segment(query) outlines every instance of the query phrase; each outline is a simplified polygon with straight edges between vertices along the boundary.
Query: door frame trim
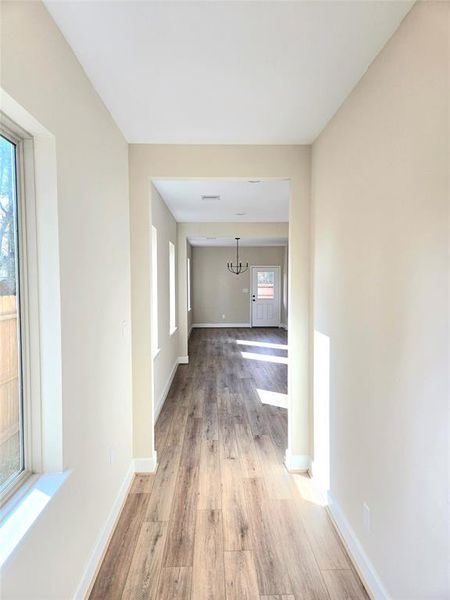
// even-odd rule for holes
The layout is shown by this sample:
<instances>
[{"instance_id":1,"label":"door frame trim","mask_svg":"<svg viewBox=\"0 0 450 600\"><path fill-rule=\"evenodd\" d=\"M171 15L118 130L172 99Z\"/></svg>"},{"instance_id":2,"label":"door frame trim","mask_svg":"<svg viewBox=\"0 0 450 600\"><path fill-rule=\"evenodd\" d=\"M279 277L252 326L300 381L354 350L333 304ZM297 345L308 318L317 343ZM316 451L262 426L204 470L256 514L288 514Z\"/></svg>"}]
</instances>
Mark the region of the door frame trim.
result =
<instances>
[{"instance_id":1,"label":"door frame trim","mask_svg":"<svg viewBox=\"0 0 450 600\"><path fill-rule=\"evenodd\" d=\"M253 321L253 303L252 299L253 291L253 269L255 268L259 269L263 268L272 269L278 269L278 324L273 327L281 327L281 273L281 265L250 265L250 292L249 296L250 310L250 327L254 328Z\"/></svg>"}]
</instances>

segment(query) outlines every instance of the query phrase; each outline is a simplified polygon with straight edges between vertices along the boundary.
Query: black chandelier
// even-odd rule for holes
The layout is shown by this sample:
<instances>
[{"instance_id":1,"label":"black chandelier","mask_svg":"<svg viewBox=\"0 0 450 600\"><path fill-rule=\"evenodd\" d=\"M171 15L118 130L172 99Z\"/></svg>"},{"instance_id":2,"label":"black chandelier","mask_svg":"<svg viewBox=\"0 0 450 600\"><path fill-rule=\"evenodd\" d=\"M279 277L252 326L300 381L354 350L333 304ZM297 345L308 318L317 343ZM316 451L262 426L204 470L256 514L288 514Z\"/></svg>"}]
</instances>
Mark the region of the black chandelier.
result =
<instances>
[{"instance_id":1,"label":"black chandelier","mask_svg":"<svg viewBox=\"0 0 450 600\"><path fill-rule=\"evenodd\" d=\"M236 265L233 265L233 263L228 262L227 265L228 270L236 275L238 275L246 271L247 271L249 266L247 261L245 267L239 260L239 242L240 238L236 236Z\"/></svg>"}]
</instances>

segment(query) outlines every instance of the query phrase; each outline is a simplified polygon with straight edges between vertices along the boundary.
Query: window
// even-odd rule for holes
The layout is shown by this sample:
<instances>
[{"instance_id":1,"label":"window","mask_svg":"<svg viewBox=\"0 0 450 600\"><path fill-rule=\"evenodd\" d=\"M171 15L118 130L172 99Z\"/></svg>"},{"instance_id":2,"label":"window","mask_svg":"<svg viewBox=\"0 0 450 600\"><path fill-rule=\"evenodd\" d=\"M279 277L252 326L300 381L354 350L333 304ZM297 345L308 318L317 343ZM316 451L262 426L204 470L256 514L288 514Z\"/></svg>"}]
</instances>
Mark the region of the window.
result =
<instances>
[{"instance_id":1,"label":"window","mask_svg":"<svg viewBox=\"0 0 450 600\"><path fill-rule=\"evenodd\" d=\"M189 312L191 309L191 275L190 262L190 258L187 258L187 307Z\"/></svg>"},{"instance_id":2,"label":"window","mask_svg":"<svg viewBox=\"0 0 450 600\"><path fill-rule=\"evenodd\" d=\"M151 290L152 298L152 321L151 325L152 329L152 352L154 358L159 351L158 340L158 248L158 238L157 229L152 225L152 292Z\"/></svg>"},{"instance_id":3,"label":"window","mask_svg":"<svg viewBox=\"0 0 450 600\"><path fill-rule=\"evenodd\" d=\"M274 299L274 295L275 291L274 286L274 271L258 271L257 276L257 299Z\"/></svg>"},{"instance_id":4,"label":"window","mask_svg":"<svg viewBox=\"0 0 450 600\"><path fill-rule=\"evenodd\" d=\"M20 140L2 130L0 137L0 496L4 497L17 483L27 468L25 450L25 422L22 374L23 366L22 322L25 322L21 300L21 284L24 274L24 266L22 256L22 218L20 202L21 152Z\"/></svg>"},{"instance_id":5,"label":"window","mask_svg":"<svg viewBox=\"0 0 450 600\"><path fill-rule=\"evenodd\" d=\"M170 311L169 316L169 328L170 334L174 333L176 329L176 298L175 275L175 247L173 243L169 241L169 307Z\"/></svg>"}]
</instances>

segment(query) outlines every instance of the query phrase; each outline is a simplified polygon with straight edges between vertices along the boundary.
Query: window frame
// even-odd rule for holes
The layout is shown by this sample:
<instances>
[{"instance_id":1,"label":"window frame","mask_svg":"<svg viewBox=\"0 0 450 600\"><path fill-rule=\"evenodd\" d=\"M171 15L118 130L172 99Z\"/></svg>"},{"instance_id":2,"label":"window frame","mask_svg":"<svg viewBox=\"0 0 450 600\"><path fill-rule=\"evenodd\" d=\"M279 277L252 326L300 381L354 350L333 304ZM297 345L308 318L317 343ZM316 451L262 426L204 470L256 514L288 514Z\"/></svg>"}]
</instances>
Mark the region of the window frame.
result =
<instances>
[{"instance_id":1,"label":"window frame","mask_svg":"<svg viewBox=\"0 0 450 600\"><path fill-rule=\"evenodd\" d=\"M173 335L177 331L176 316L176 248L173 242L169 241L169 335Z\"/></svg>"},{"instance_id":2,"label":"window frame","mask_svg":"<svg viewBox=\"0 0 450 600\"><path fill-rule=\"evenodd\" d=\"M159 344L158 312L158 237L158 230L153 224L152 227L152 304L152 354L155 359L160 351Z\"/></svg>"},{"instance_id":3,"label":"window frame","mask_svg":"<svg viewBox=\"0 0 450 600\"><path fill-rule=\"evenodd\" d=\"M17 276L17 288L18 342L18 384L20 392L20 408L19 425L21 432L21 470L7 480L5 487L0 492L0 506L4 505L11 498L33 473L32 438L33 426L31 398L30 361L30 321L29 258L26 191L28 192L27 181L33 173L33 155L32 148L25 149L25 141L32 143L29 134L1 113L0 133L6 140L15 145L15 166L17 221L16 231L18 264L16 268Z\"/></svg>"},{"instance_id":4,"label":"window frame","mask_svg":"<svg viewBox=\"0 0 450 600\"><path fill-rule=\"evenodd\" d=\"M191 261L190 257L187 257L187 308L188 312L190 312L192 308L191 303Z\"/></svg>"}]
</instances>

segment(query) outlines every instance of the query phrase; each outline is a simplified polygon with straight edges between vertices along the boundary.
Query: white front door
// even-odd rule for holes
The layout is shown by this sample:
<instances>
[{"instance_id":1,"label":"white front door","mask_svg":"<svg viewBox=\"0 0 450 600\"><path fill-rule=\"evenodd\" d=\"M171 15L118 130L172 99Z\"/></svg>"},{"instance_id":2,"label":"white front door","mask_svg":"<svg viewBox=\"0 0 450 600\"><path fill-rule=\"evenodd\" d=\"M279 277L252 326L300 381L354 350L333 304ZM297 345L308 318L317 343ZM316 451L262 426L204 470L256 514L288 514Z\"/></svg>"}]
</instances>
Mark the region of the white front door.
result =
<instances>
[{"instance_id":1,"label":"white front door","mask_svg":"<svg viewBox=\"0 0 450 600\"><path fill-rule=\"evenodd\" d=\"M252 281L251 309L252 319L252 326L265 327L276 326L280 325L280 266L262 266L260 267L251 267L252 271L251 275Z\"/></svg>"}]
</instances>

